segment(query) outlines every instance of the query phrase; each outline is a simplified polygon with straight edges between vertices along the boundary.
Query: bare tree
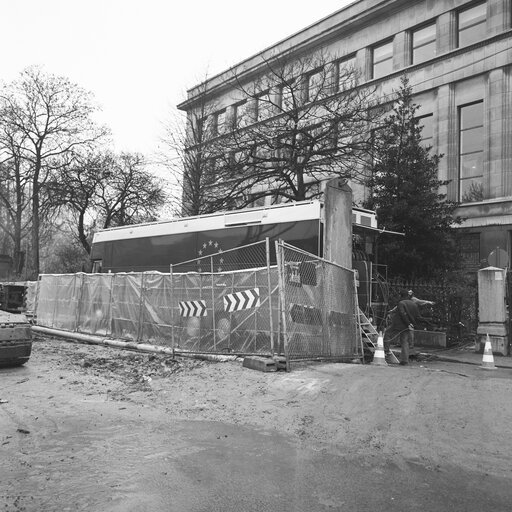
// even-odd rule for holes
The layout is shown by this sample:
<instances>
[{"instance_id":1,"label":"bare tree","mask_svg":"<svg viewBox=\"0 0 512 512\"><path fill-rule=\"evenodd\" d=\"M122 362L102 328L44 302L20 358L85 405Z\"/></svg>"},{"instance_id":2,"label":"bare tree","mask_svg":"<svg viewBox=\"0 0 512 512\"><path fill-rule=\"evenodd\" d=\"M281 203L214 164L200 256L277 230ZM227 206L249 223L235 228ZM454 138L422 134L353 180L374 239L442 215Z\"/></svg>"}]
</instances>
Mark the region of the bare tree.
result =
<instances>
[{"instance_id":1,"label":"bare tree","mask_svg":"<svg viewBox=\"0 0 512 512\"><path fill-rule=\"evenodd\" d=\"M208 95L207 80L200 87L199 98L192 109L186 115L178 111L164 124L164 132L161 138L162 148L159 157L160 163L164 165L170 172L172 183L174 203L181 206L174 213L187 216L211 213L225 208L226 204L223 195L216 193L212 194L212 186L215 182L215 160L221 151L218 143L212 140L211 119L217 108L216 103L209 100Z\"/></svg>"},{"instance_id":2,"label":"bare tree","mask_svg":"<svg viewBox=\"0 0 512 512\"><path fill-rule=\"evenodd\" d=\"M106 134L106 130L94 124L92 116L96 109L92 102L91 94L71 82L67 78L44 73L40 68L32 67L23 71L19 79L3 87L0 96L0 123L8 128L9 132L15 134L15 148L23 162L25 176L30 185L31 198L32 260L32 273L39 274L40 258L40 236L42 208L42 191L46 183L65 161L65 156L80 147L91 145Z\"/></svg>"},{"instance_id":3,"label":"bare tree","mask_svg":"<svg viewBox=\"0 0 512 512\"><path fill-rule=\"evenodd\" d=\"M197 94L196 110L189 110L187 138L175 140L177 146L183 145L182 155L186 155L187 181L194 184L183 190L194 190L196 203L193 213L199 213L203 207L209 211L246 206L261 198L272 196L274 201L302 200L318 197L322 193L321 182L334 177L364 181L365 177L364 169L372 148L371 126L380 114L373 106L374 101L373 88L358 86L359 74L352 62L335 59L322 52L318 52L311 56L296 58L264 60L258 79L248 78L234 70L231 82L238 96L236 103L229 109L219 109L211 100L207 81L200 86L204 89Z\"/></svg>"},{"instance_id":4,"label":"bare tree","mask_svg":"<svg viewBox=\"0 0 512 512\"><path fill-rule=\"evenodd\" d=\"M358 86L359 74L351 61L338 61L319 51L313 55L295 59L265 60L263 73L258 80L245 84L241 75L233 77L247 105L241 115L235 110L230 129L225 136L222 165L232 177L235 194L240 192L247 202L270 195L286 200L302 200L317 197L322 193L320 183L333 177L362 181L364 165L372 148L371 126L379 115L377 109L372 109L373 89Z\"/></svg>"},{"instance_id":5,"label":"bare tree","mask_svg":"<svg viewBox=\"0 0 512 512\"><path fill-rule=\"evenodd\" d=\"M159 180L146 168L146 163L141 154L123 153L119 155L108 153L89 153L85 154L76 154L57 181L53 182L52 186L73 218L72 229L81 245L88 254L91 250L90 243L93 233L96 229L155 220L158 210L166 202L166 195Z\"/></svg>"}]
</instances>

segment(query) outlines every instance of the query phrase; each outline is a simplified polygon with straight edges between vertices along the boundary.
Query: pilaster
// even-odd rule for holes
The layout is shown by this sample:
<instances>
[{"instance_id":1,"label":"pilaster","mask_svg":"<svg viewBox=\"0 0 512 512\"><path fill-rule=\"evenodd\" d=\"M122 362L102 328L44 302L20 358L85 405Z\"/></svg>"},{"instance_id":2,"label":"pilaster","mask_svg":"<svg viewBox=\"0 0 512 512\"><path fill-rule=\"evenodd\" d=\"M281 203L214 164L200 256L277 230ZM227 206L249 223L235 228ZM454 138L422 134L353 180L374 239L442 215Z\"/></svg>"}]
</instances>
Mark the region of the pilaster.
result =
<instances>
[{"instance_id":1,"label":"pilaster","mask_svg":"<svg viewBox=\"0 0 512 512\"><path fill-rule=\"evenodd\" d=\"M503 69L503 101L502 106L503 110L502 123L502 167L503 195L506 197L512 197L512 65Z\"/></svg>"},{"instance_id":2,"label":"pilaster","mask_svg":"<svg viewBox=\"0 0 512 512\"><path fill-rule=\"evenodd\" d=\"M360 82L364 82L370 80L372 77L372 53L371 48L367 47L357 50L356 57L356 69L361 73Z\"/></svg>"},{"instance_id":3,"label":"pilaster","mask_svg":"<svg viewBox=\"0 0 512 512\"><path fill-rule=\"evenodd\" d=\"M437 19L437 29L436 50L436 54L439 55L449 52L456 48L457 42L457 20L455 11L451 11L440 15Z\"/></svg>"},{"instance_id":4,"label":"pilaster","mask_svg":"<svg viewBox=\"0 0 512 512\"><path fill-rule=\"evenodd\" d=\"M511 28L511 4L510 0L487 0L487 34L490 36L500 33Z\"/></svg>"},{"instance_id":5,"label":"pilaster","mask_svg":"<svg viewBox=\"0 0 512 512\"><path fill-rule=\"evenodd\" d=\"M411 63L410 50L410 35L408 31L404 31L395 35L393 42L393 67L394 71L402 69L407 66Z\"/></svg>"},{"instance_id":6,"label":"pilaster","mask_svg":"<svg viewBox=\"0 0 512 512\"><path fill-rule=\"evenodd\" d=\"M503 197L504 193L503 171L504 169L504 146L506 137L504 131L504 106L506 99L504 96L505 91L504 76L504 72L502 68L491 70L487 76L487 83L485 95L486 113L486 121L485 125L488 153L488 158L483 160L489 163L484 170L484 183L485 197L492 198Z\"/></svg>"},{"instance_id":7,"label":"pilaster","mask_svg":"<svg viewBox=\"0 0 512 512\"><path fill-rule=\"evenodd\" d=\"M446 192L447 196L449 200L458 200L458 172L457 115L457 111L455 103L455 92L452 83L439 87L437 94L437 152L443 155L439 163L439 180L450 180L450 182L442 192Z\"/></svg>"}]
</instances>

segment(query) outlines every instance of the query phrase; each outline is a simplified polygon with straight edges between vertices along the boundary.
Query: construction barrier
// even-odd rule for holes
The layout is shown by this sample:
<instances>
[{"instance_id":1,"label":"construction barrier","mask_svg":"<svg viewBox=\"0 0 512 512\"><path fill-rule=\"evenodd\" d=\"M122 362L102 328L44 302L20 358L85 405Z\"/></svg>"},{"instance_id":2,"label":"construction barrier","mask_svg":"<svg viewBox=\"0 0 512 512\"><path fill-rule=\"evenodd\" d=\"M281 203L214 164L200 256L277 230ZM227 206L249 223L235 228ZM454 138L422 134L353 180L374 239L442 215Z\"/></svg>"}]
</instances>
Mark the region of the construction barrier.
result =
<instances>
[{"instance_id":1,"label":"construction barrier","mask_svg":"<svg viewBox=\"0 0 512 512\"><path fill-rule=\"evenodd\" d=\"M40 275L35 302L35 322L42 327L144 343L198 353L271 355L285 354L287 361L302 359L349 359L362 356L361 343L357 338L356 321L357 302L354 272L279 242L271 251L267 241L233 250L200 257L195 260L172 266L169 274L154 272L106 274L79 274ZM247 267L237 270L223 270L237 266L237 260ZM273 258L278 260L278 265L270 265Z\"/></svg>"},{"instance_id":2,"label":"construction barrier","mask_svg":"<svg viewBox=\"0 0 512 512\"><path fill-rule=\"evenodd\" d=\"M354 271L323 259L282 242L278 242L276 251L278 256L280 299L283 330L284 351L287 361L316 358L318 359L347 360L362 356L362 347L357 330L357 299L355 275Z\"/></svg>"}]
</instances>

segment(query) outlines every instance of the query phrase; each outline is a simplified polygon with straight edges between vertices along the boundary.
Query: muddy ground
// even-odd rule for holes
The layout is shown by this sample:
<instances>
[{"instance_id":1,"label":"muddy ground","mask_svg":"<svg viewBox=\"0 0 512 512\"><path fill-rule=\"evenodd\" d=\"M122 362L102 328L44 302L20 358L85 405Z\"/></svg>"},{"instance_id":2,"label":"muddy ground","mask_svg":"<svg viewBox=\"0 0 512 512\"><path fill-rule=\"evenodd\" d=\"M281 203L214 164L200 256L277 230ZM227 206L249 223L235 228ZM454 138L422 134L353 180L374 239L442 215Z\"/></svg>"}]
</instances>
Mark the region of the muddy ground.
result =
<instances>
[{"instance_id":1,"label":"muddy ground","mask_svg":"<svg viewBox=\"0 0 512 512\"><path fill-rule=\"evenodd\" d=\"M476 476L497 478L502 482L512 482L512 370L484 371L475 366L421 359L408 367L346 364L318 364L296 367L290 372L263 373L242 367L242 360L219 363L193 359L136 353L102 346L81 344L38 336L34 342L32 357L26 366L0 376L0 443L4 510L55 510L49 505L46 509L42 500L32 509L29 503L37 503L37 496L44 497L45 479L61 481L64 469L46 472L64 452L61 464L72 462L86 469L90 463L91 453L76 447L90 440L85 433L100 416L111 414L147 417L150 427L159 432L162 421L183 421L238 426L276 434L306 448L342 456L347 461L361 461L370 466L386 462L406 471L411 463L432 472L469 472ZM109 426L97 436L104 436L102 450L110 450L111 444L144 443L144 432L133 433L134 438L109 438ZM62 417L78 417L86 409L90 424L70 427L56 426L55 411ZM68 510L88 510L87 502L95 492L100 496L101 492L85 487L81 501L75 502ZM34 491L19 483L28 476ZM93 507L89 510L123 510L119 508ZM112 417L112 433L119 419ZM147 510L142 506L134 506L133 510Z\"/></svg>"}]
</instances>

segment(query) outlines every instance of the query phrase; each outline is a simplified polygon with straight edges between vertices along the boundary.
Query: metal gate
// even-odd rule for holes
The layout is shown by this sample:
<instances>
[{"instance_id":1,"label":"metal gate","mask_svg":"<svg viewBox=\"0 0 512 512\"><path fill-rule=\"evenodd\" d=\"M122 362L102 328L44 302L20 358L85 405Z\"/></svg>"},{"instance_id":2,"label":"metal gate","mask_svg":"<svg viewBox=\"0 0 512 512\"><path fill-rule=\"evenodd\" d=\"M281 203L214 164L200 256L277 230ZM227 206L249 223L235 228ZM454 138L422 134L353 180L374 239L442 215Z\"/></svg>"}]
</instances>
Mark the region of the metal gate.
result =
<instances>
[{"instance_id":1,"label":"metal gate","mask_svg":"<svg viewBox=\"0 0 512 512\"><path fill-rule=\"evenodd\" d=\"M330 360L349 360L362 357L362 349L357 330L357 301L355 272L310 253L305 252L283 242L276 242L276 250L278 261L282 336L287 363L292 361L317 359Z\"/></svg>"}]
</instances>

